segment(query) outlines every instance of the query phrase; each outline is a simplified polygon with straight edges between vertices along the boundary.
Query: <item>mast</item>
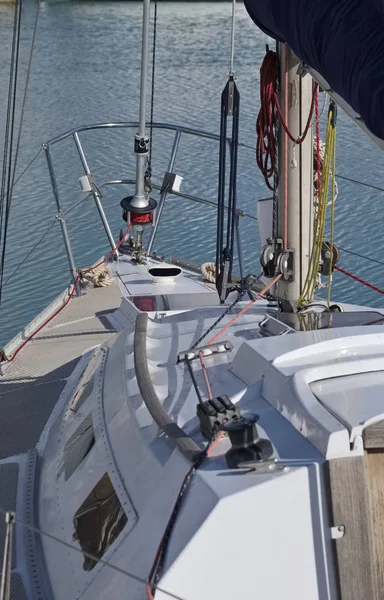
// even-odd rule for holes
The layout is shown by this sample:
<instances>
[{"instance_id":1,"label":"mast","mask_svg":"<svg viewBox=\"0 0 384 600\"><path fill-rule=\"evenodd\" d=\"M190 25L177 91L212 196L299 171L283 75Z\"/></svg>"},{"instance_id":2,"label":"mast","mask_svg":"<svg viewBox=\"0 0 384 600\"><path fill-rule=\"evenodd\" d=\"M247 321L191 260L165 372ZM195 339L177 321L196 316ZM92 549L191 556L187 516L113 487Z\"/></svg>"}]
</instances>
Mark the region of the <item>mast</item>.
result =
<instances>
[{"instance_id":1,"label":"mast","mask_svg":"<svg viewBox=\"0 0 384 600\"><path fill-rule=\"evenodd\" d=\"M292 267L292 275L281 279L277 286L277 296L285 312L296 312L296 304L301 294L308 269L313 230L313 149L312 132L311 127L301 145L296 145L290 140L281 123L279 127L279 154L278 158L279 170L277 236L283 240L283 249L293 254L293 258L288 257ZM299 61L286 44L279 44L280 80L279 101L289 130L295 138L299 138L306 126L312 103L313 81L311 75L298 75Z\"/></svg>"},{"instance_id":2,"label":"mast","mask_svg":"<svg viewBox=\"0 0 384 600\"><path fill-rule=\"evenodd\" d=\"M132 207L143 208L147 206L148 201L144 186L144 178L149 148L149 138L146 132L146 101L147 89L148 67L149 35L150 5L150 0L143 0L142 44L141 63L140 103L139 112L139 130L135 138L136 168L136 187L135 194L131 203Z\"/></svg>"},{"instance_id":3,"label":"mast","mask_svg":"<svg viewBox=\"0 0 384 600\"><path fill-rule=\"evenodd\" d=\"M156 201L150 198L145 179L148 161L149 147L149 138L146 132L146 108L148 65L149 39L150 5L150 0L143 0L142 42L141 65L140 101L139 116L139 131L135 136L134 145L134 149L136 156L136 178L135 195L123 198L120 204L123 209L123 218L131 225L133 236L130 240L131 250L137 262L142 262L143 246L142 244L144 228L153 225L153 212L157 205Z\"/></svg>"},{"instance_id":4,"label":"mast","mask_svg":"<svg viewBox=\"0 0 384 600\"><path fill-rule=\"evenodd\" d=\"M279 120L278 142L279 140L278 167L279 183L277 193L277 216L274 237L269 247L274 256L277 273L282 273L282 277L276 285L274 292L284 312L295 312L297 302L301 294L308 269L313 232L313 153L312 132L310 127L304 141L299 145L291 141ZM286 44L278 43L278 50L280 69L279 101L283 117L292 135L297 139L305 129L311 109L313 89L313 81L311 76L298 74L300 63Z\"/></svg>"}]
</instances>

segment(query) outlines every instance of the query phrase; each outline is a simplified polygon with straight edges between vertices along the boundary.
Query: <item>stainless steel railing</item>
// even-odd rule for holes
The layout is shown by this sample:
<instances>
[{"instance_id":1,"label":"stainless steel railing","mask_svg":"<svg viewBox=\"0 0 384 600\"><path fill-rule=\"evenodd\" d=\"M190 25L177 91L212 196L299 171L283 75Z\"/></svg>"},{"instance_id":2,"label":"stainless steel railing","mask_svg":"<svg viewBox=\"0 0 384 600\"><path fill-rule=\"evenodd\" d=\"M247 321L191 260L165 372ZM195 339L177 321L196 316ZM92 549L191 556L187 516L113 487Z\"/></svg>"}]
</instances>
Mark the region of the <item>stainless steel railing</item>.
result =
<instances>
[{"instance_id":1,"label":"stainless steel railing","mask_svg":"<svg viewBox=\"0 0 384 600\"><path fill-rule=\"evenodd\" d=\"M66 222L66 216L86 199L92 196L111 248L115 248L116 244L101 202L100 188L110 185L135 185L135 179L122 179L106 181L97 186L93 184L93 177L80 138L81 133L94 130L109 129L133 129L139 126L134 122L117 122L115 123L99 123L81 126L67 131L47 141L42 146L45 153L54 197L58 213L56 217L60 223L70 269L74 281L76 277L76 268ZM72 137L84 171L90 182L91 191L83 198L72 203L67 209L63 209L57 178L52 158L52 146ZM182 135L203 138L219 142L220 136L201 130L165 123L154 123L152 128L167 131L174 131L173 143L168 166L169 173L173 170ZM153 244L157 233L165 203L168 194L176 195L193 202L201 203L208 206L217 207L216 203L199 197L184 193L162 190L160 186L153 185L154 188L161 191L154 224L148 243L147 250L148 255L152 250ZM237 213L236 229L240 271L242 271L242 255L239 225L239 216L257 219L238 208ZM231 140L227 139L229 145Z\"/></svg>"}]
</instances>

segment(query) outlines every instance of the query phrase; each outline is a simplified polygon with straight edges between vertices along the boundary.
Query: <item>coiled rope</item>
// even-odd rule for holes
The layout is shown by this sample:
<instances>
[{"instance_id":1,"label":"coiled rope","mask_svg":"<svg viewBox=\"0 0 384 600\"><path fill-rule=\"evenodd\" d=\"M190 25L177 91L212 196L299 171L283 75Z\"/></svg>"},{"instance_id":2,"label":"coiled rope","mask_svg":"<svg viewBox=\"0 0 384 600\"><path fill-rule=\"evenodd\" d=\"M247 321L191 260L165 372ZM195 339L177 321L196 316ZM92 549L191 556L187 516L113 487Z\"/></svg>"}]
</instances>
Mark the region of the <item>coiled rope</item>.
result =
<instances>
[{"instance_id":1,"label":"coiled rope","mask_svg":"<svg viewBox=\"0 0 384 600\"><path fill-rule=\"evenodd\" d=\"M316 98L317 84L314 83L310 110L307 122L303 132L297 138L291 133L282 112L277 94L277 84L278 62L277 54L272 51L268 51L265 56L260 71L260 108L256 123L257 142L256 147L256 162L265 180L266 185L271 191L275 191L278 184L276 177L273 183L269 180L273 179L276 168L276 162L277 158L276 151L275 129L277 124L276 121L276 111L283 128L289 139L296 145L300 145L305 139L310 128Z\"/></svg>"},{"instance_id":2,"label":"coiled rope","mask_svg":"<svg viewBox=\"0 0 384 600\"><path fill-rule=\"evenodd\" d=\"M324 235L328 198L330 177L332 177L331 218L330 265L328 276L328 305L330 301L330 291L332 279L332 266L334 227L335 183L335 163L336 141L336 129L335 125L336 113L336 107L331 101L329 110L323 164L323 168L318 164L322 161L319 149L319 132L317 129L316 142L316 146L318 151L317 158L317 174L320 184L318 192L319 196L317 204L315 207L316 212L315 217L314 234L308 269L306 277L300 297L297 303L298 307L313 301L313 297L318 280L318 274ZM320 179L319 172L321 173Z\"/></svg>"},{"instance_id":3,"label":"coiled rope","mask_svg":"<svg viewBox=\"0 0 384 600\"><path fill-rule=\"evenodd\" d=\"M210 262L206 262L201 265L201 271L203 276L208 282L212 283L216 283L216 267L215 263Z\"/></svg>"},{"instance_id":4,"label":"coiled rope","mask_svg":"<svg viewBox=\"0 0 384 600\"><path fill-rule=\"evenodd\" d=\"M114 280L109 271L108 268L103 265L99 267L86 272L85 275L83 271L83 280L89 281L95 287L107 287L113 284Z\"/></svg>"}]
</instances>

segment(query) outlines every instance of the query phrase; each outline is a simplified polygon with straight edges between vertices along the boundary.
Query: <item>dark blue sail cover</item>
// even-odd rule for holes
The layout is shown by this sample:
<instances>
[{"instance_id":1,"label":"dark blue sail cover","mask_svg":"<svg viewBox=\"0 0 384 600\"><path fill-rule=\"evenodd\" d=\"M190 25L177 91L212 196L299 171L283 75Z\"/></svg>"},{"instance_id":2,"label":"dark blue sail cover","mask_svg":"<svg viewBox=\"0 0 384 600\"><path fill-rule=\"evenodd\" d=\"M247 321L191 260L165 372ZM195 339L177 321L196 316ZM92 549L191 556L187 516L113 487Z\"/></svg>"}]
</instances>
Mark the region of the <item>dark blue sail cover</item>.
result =
<instances>
[{"instance_id":1,"label":"dark blue sail cover","mask_svg":"<svg viewBox=\"0 0 384 600\"><path fill-rule=\"evenodd\" d=\"M377 136L384 140L384 0L244 0L247 10L254 22L266 33L277 40L286 42L300 59L320 73L330 85L362 118L367 127Z\"/></svg>"}]
</instances>

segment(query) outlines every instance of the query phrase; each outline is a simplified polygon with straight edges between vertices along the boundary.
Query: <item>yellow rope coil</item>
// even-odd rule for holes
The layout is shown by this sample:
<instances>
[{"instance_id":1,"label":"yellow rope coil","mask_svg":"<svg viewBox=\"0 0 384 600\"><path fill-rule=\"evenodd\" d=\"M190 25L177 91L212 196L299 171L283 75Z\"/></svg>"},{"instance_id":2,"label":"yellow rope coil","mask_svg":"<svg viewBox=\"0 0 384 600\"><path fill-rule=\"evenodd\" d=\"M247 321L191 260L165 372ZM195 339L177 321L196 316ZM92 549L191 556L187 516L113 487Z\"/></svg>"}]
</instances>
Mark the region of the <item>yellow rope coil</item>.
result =
<instances>
[{"instance_id":1,"label":"yellow rope coil","mask_svg":"<svg viewBox=\"0 0 384 600\"><path fill-rule=\"evenodd\" d=\"M328 306L330 302L330 294L332 278L332 264L333 250L334 228L334 210L336 195L335 166L336 140L336 129L334 121L335 115L334 109L331 103L329 111L323 162L323 166L321 174L321 184L320 197L315 207L316 213L314 227L314 234L308 269L302 292L297 304L297 306L303 305L312 302L318 278L318 272L320 261L325 228L330 176L332 176L331 224L330 249L330 269L328 275Z\"/></svg>"}]
</instances>

